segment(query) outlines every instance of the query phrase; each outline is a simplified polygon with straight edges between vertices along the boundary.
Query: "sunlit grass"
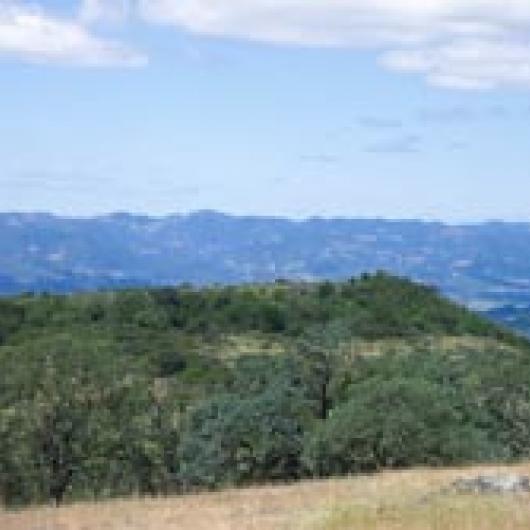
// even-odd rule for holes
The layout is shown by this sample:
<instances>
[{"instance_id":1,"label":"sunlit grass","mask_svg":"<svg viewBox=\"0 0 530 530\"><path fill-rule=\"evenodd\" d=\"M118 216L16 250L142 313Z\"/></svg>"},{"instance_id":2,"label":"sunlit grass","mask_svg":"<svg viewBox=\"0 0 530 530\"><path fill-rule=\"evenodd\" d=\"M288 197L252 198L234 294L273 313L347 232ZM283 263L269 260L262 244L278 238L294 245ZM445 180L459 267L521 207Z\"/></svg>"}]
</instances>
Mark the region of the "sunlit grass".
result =
<instances>
[{"instance_id":1,"label":"sunlit grass","mask_svg":"<svg viewBox=\"0 0 530 530\"><path fill-rule=\"evenodd\" d=\"M469 495L457 497L451 496L416 505L406 503L390 505L381 504L377 507L355 506L336 506L314 526L315 530L348 530L352 529L375 530L521 530L530 528L530 511L527 497L495 496L486 496L482 497Z\"/></svg>"},{"instance_id":2,"label":"sunlit grass","mask_svg":"<svg viewBox=\"0 0 530 530\"><path fill-rule=\"evenodd\" d=\"M447 486L458 477L471 477L480 474L502 472L530 474L530 463L511 467L480 467L464 469L434 470L423 469L327 481L307 481L291 485L266 486L208 494L169 498L119 500L100 503L82 503L60 508L38 507L12 513L0 512L0 530L9 530L246 530L530 530L530 495L460 495L444 492Z\"/></svg>"}]
</instances>

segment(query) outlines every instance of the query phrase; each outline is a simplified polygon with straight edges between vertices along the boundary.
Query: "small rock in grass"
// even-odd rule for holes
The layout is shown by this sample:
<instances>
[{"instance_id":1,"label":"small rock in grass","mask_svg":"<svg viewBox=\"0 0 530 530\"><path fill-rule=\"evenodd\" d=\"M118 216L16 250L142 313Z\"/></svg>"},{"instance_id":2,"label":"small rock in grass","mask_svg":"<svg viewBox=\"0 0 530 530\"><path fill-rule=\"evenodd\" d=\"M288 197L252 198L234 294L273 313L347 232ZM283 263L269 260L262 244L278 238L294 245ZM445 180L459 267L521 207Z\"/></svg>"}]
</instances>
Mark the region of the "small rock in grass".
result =
<instances>
[{"instance_id":1,"label":"small rock in grass","mask_svg":"<svg viewBox=\"0 0 530 530\"><path fill-rule=\"evenodd\" d=\"M470 493L481 494L494 493L498 494L509 493L526 493L530 492L530 477L518 475L509 474L507 475L482 475L472 478L460 478L452 482L451 489L459 493Z\"/></svg>"}]
</instances>

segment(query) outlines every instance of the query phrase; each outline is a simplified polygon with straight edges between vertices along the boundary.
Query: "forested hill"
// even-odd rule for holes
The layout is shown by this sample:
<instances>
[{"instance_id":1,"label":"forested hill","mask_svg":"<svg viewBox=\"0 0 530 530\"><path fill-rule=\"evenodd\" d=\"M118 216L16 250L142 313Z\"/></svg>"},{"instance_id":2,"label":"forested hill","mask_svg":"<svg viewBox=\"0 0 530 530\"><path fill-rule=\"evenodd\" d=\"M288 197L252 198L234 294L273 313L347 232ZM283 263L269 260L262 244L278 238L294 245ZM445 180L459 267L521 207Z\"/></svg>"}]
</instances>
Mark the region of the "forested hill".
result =
<instances>
[{"instance_id":1,"label":"forested hill","mask_svg":"<svg viewBox=\"0 0 530 530\"><path fill-rule=\"evenodd\" d=\"M271 284L245 284L241 286L221 286L200 288L186 285L172 288L130 289L68 295L28 294L0 300L0 342L20 341L39 333L46 335L59 329L63 333L79 327L88 331L104 330L108 333L124 328L131 334L155 332L159 336L165 333L178 333L198 336L202 339L231 334L259 333L288 337L297 337L310 327L340 323L346 336L369 340L393 337L414 337L427 335L450 336L470 335L483 337L487 336L511 341L516 340L510 332L439 295L437 289L379 272L373 275L367 274L342 282L301 282L281 280Z\"/></svg>"},{"instance_id":2,"label":"forested hill","mask_svg":"<svg viewBox=\"0 0 530 530\"><path fill-rule=\"evenodd\" d=\"M487 223L474 225L452 226L433 222L348 219L312 219L297 221L278 218L236 217L213 212L199 212L192 214L154 218L124 214L119 214L90 219L67 219L44 214L0 214L0 293L13 294L29 291L67 292L128 286L176 285L187 282L199 285L222 283L273 281L279 278L296 279L343 279L366 272L383 270L439 287L444 294L480 310L512 306L526 311L530 305L530 225L521 223ZM498 311L493 315L511 323L510 313Z\"/></svg>"},{"instance_id":3,"label":"forested hill","mask_svg":"<svg viewBox=\"0 0 530 530\"><path fill-rule=\"evenodd\" d=\"M10 506L143 494L156 495L280 480L337 475L413 465L449 465L475 461L503 461L530 456L530 348L527 341L440 297L433 289L380 273L337 283L282 282L201 289L188 287L68 295L24 295L0 301L0 501Z\"/></svg>"}]
</instances>

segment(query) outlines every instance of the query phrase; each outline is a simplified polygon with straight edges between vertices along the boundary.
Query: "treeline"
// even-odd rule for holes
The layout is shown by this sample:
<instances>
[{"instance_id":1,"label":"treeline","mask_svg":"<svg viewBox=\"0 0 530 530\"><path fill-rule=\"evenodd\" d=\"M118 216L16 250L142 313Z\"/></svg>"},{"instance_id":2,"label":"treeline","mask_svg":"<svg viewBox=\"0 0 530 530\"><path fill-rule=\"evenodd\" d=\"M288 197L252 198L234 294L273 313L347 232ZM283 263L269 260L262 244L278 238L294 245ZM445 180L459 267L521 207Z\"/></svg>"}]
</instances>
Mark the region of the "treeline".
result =
<instances>
[{"instance_id":1,"label":"treeline","mask_svg":"<svg viewBox=\"0 0 530 530\"><path fill-rule=\"evenodd\" d=\"M439 297L431 289L380 274L335 284L280 284L195 290L189 287L148 291L143 290L64 297L28 295L0 302L0 499L8 506L112 497L133 494L157 495L261 482L345 474L421 464L442 465L476 461L508 460L530 456L530 350L526 342ZM404 345L421 335L491 337L490 345L440 351L430 348L399 348L383 356L350 354L352 341L399 337ZM224 334L251 333L282 339L280 354L219 355L215 348Z\"/></svg>"},{"instance_id":2,"label":"treeline","mask_svg":"<svg viewBox=\"0 0 530 530\"><path fill-rule=\"evenodd\" d=\"M171 329L207 337L215 336L221 333L241 333L249 330L295 337L301 335L308 327L340 319L349 329L350 335L367 339L415 336L429 334L465 334L496 337L511 341L513 336L469 311L439 296L435 288L419 285L380 272L342 282L293 282L280 280L273 284L251 284L243 286L223 286L200 289L185 285L175 288L125 290L66 296L29 294L11 299L0 300L0 340L4 340L18 331L34 330L40 327L49 328L96 325L114 329L125 326L130 328L164 330Z\"/></svg>"}]
</instances>

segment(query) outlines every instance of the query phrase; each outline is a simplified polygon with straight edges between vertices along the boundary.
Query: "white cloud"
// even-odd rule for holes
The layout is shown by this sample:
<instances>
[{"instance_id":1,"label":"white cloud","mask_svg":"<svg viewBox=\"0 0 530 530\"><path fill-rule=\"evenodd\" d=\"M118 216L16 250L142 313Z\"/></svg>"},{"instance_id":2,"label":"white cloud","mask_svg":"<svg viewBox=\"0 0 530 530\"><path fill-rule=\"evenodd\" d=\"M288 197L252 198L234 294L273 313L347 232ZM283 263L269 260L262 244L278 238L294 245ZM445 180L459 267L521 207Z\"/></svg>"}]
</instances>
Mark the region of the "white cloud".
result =
<instances>
[{"instance_id":1,"label":"white cloud","mask_svg":"<svg viewBox=\"0 0 530 530\"><path fill-rule=\"evenodd\" d=\"M172 25L194 33L245 39L279 44L304 46L367 47L379 50L382 57L382 64L394 70L424 74L431 84L455 88L490 88L502 85L530 85L530 0L136 0L141 16L151 22Z\"/></svg>"},{"instance_id":2,"label":"white cloud","mask_svg":"<svg viewBox=\"0 0 530 530\"><path fill-rule=\"evenodd\" d=\"M388 52L383 58L382 62L390 68L399 71L420 73L426 75L429 82L437 86L466 89L487 89L502 85L518 85L530 87L530 45L511 42L479 40L459 40L431 48Z\"/></svg>"},{"instance_id":3,"label":"white cloud","mask_svg":"<svg viewBox=\"0 0 530 530\"><path fill-rule=\"evenodd\" d=\"M144 65L147 59L142 55L116 42L99 38L91 34L81 23L51 16L45 13L41 8L18 2L7 2L0 0L0 55L15 57L29 62L46 63L54 63L94 67L113 66L122 66L131 67Z\"/></svg>"}]
</instances>

